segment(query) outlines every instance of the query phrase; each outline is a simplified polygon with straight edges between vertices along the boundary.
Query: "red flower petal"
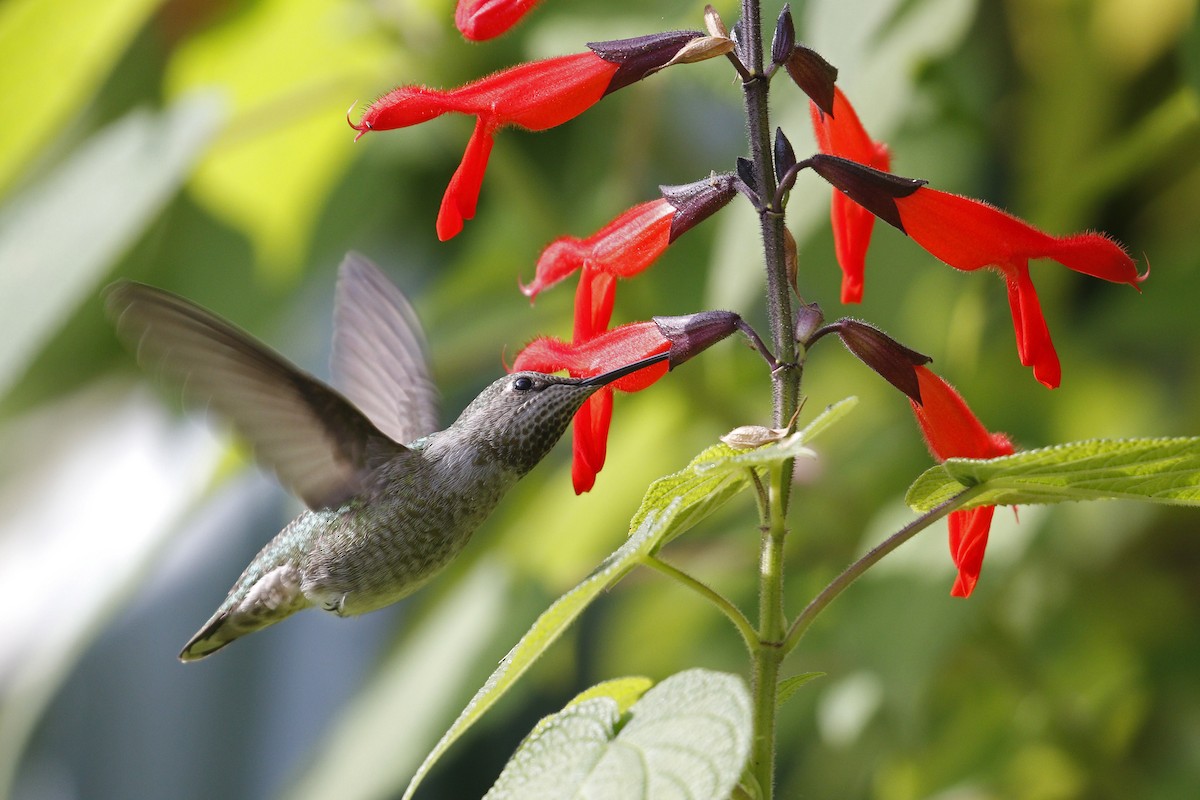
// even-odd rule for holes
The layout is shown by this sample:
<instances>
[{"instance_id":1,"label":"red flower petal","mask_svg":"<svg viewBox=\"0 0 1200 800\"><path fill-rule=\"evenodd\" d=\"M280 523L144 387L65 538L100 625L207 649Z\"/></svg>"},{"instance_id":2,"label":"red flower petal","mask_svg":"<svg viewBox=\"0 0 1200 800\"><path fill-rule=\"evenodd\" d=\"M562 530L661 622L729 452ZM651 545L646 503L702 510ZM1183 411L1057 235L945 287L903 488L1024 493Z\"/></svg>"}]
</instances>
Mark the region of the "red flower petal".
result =
<instances>
[{"instance_id":1,"label":"red flower petal","mask_svg":"<svg viewBox=\"0 0 1200 800\"><path fill-rule=\"evenodd\" d=\"M969 597L978 581L990 531L990 526L995 510L995 506L985 506L951 513L948 520L952 560L959 571L950 594L955 597Z\"/></svg>"},{"instance_id":2,"label":"red flower petal","mask_svg":"<svg viewBox=\"0 0 1200 800\"><path fill-rule=\"evenodd\" d=\"M539 0L459 0L456 8L455 19L456 25L465 38L474 41L484 41L502 34L515 25Z\"/></svg>"},{"instance_id":3,"label":"red flower petal","mask_svg":"<svg viewBox=\"0 0 1200 800\"><path fill-rule=\"evenodd\" d=\"M458 234L463 228L464 220L474 218L483 180L493 143L492 131L480 116L468 143L463 158L451 179L443 196L435 226L439 240L446 241Z\"/></svg>"},{"instance_id":4,"label":"red flower petal","mask_svg":"<svg viewBox=\"0 0 1200 800\"><path fill-rule=\"evenodd\" d=\"M845 95L835 86L832 116L822 112L815 103L810 102L810 111L819 150L823 153L847 158L885 172L890 169L890 156L886 146L871 139ZM866 255L874 226L874 216L835 189L831 207L831 219L837 261L843 272L841 299L843 303L859 303L862 298Z\"/></svg>"},{"instance_id":5,"label":"red flower petal","mask_svg":"<svg viewBox=\"0 0 1200 800\"><path fill-rule=\"evenodd\" d=\"M1049 258L1075 271L1112 282L1127 283L1136 288L1144 276L1139 276L1135 263L1116 242L1103 235L1094 233L1057 237L1045 233L987 203L923 187L895 201L905 232L933 255L956 269L969 271L991 266L999 269L1005 275L1021 363L1033 367L1036 379L1050 388L1056 388L1061 382L1061 369L1028 269L1029 259Z\"/></svg>"},{"instance_id":6,"label":"red flower petal","mask_svg":"<svg viewBox=\"0 0 1200 800\"><path fill-rule=\"evenodd\" d=\"M447 188L438 217L437 232L443 242L460 232L464 220L473 217L494 131L508 123L532 130L541 130L561 124L580 114L601 99L620 66L589 51L516 66L450 91L408 86L393 90L368 107L360 122L351 124L359 133L356 139L371 130L385 130L411 126L450 112L477 115L477 122L462 162Z\"/></svg>"},{"instance_id":7,"label":"red flower petal","mask_svg":"<svg viewBox=\"0 0 1200 800\"><path fill-rule=\"evenodd\" d=\"M1050 336L1027 266L1022 266L1003 270L1005 275L1011 312L1017 341L1018 353L1022 364L1033 368L1035 378L1049 388L1057 388L1061 381L1061 366Z\"/></svg>"},{"instance_id":8,"label":"red flower petal","mask_svg":"<svg viewBox=\"0 0 1200 800\"><path fill-rule=\"evenodd\" d=\"M932 254L954 268L968 271L990 266L1009 268L1025 265L1030 259L1049 258L1075 271L1113 282L1130 284L1136 288L1143 276L1139 276L1135 263L1115 241L1101 234L1089 233L1058 237L1047 234L1023 221L984 202L921 186L913 194L895 200L906 233Z\"/></svg>"},{"instance_id":9,"label":"red flower petal","mask_svg":"<svg viewBox=\"0 0 1200 800\"><path fill-rule=\"evenodd\" d=\"M623 278L638 274L652 264L668 246L676 208L665 199L661 198L634 206L617 217L587 239L561 237L544 250L538 262L534 280L521 290L531 297L580 269L592 270Z\"/></svg>"},{"instance_id":10,"label":"red flower petal","mask_svg":"<svg viewBox=\"0 0 1200 800\"><path fill-rule=\"evenodd\" d=\"M910 402L930 450L939 461L954 457L977 458L992 458L1012 454L1015 448L1006 436L988 432L955 389L924 366L916 366L923 404ZM952 596L965 597L970 595L979 576L994 510L993 505L950 513L949 522L951 556L959 572L951 592Z\"/></svg>"},{"instance_id":11,"label":"red flower petal","mask_svg":"<svg viewBox=\"0 0 1200 800\"><path fill-rule=\"evenodd\" d=\"M623 325L583 342L572 344L550 337L540 337L534 340L519 353L513 363L512 370L534 370L544 372L568 371L573 377L593 376L652 355L670 350L670 343L653 322L640 322ZM638 391L647 387L668 372L668 363L664 361L617 380L611 386L626 392Z\"/></svg>"},{"instance_id":12,"label":"red flower petal","mask_svg":"<svg viewBox=\"0 0 1200 800\"><path fill-rule=\"evenodd\" d=\"M1004 434L991 434L971 411L962 397L953 387L926 367L916 366L922 404L911 403L918 422L931 452L939 462L954 457L987 459L1011 454L1016 450Z\"/></svg>"},{"instance_id":13,"label":"red flower petal","mask_svg":"<svg viewBox=\"0 0 1200 800\"><path fill-rule=\"evenodd\" d=\"M582 275L576 291L574 320L573 342L583 342L595 338L608 330L615 301L616 279L609 274L588 270Z\"/></svg>"},{"instance_id":14,"label":"red flower petal","mask_svg":"<svg viewBox=\"0 0 1200 800\"><path fill-rule=\"evenodd\" d=\"M573 421L573 447L572 480L575 493L581 494L593 488L597 474L602 468L606 459L607 440L612 414L613 391L611 387L603 387L588 399L576 414Z\"/></svg>"}]
</instances>

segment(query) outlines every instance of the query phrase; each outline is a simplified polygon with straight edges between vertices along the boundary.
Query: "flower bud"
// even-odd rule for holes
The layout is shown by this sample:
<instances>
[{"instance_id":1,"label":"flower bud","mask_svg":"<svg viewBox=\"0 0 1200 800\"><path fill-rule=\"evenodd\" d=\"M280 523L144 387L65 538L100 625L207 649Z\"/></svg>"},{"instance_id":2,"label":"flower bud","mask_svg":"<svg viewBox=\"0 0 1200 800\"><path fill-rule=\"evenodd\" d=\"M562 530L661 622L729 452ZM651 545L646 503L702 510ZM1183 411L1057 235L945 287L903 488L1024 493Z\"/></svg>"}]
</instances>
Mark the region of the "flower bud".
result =
<instances>
[{"instance_id":1,"label":"flower bud","mask_svg":"<svg viewBox=\"0 0 1200 800\"><path fill-rule=\"evenodd\" d=\"M932 359L901 344L877 328L859 320L845 318L833 324L847 349L882 377L917 403L921 404L921 396L916 367L929 363Z\"/></svg>"},{"instance_id":2,"label":"flower bud","mask_svg":"<svg viewBox=\"0 0 1200 800\"><path fill-rule=\"evenodd\" d=\"M809 304L801 304L797 309L795 317L795 338L798 343L807 347L811 341L813 336L824 324L823 312L816 302Z\"/></svg>"},{"instance_id":3,"label":"flower bud","mask_svg":"<svg viewBox=\"0 0 1200 800\"><path fill-rule=\"evenodd\" d=\"M905 178L883 172L847 159L823 154L810 156L809 161L812 169L828 182L859 204L877 216L900 230L905 231L895 199L910 196L928 182L921 180Z\"/></svg>"},{"instance_id":4,"label":"flower bud","mask_svg":"<svg viewBox=\"0 0 1200 800\"><path fill-rule=\"evenodd\" d=\"M788 73L801 90L823 111L828 114L833 114L834 88L838 70L812 49L800 45L793 48L784 63Z\"/></svg>"},{"instance_id":5,"label":"flower bud","mask_svg":"<svg viewBox=\"0 0 1200 800\"><path fill-rule=\"evenodd\" d=\"M706 311L688 315L651 318L662 334L670 343L668 364L672 370L689 359L736 331L740 317L735 313L727 311Z\"/></svg>"},{"instance_id":6,"label":"flower bud","mask_svg":"<svg viewBox=\"0 0 1200 800\"><path fill-rule=\"evenodd\" d=\"M606 95L640 80L654 71L663 67L674 58L685 45L704 34L698 31L671 31L626 39L597 42L589 42L587 46L601 59L620 65L605 91Z\"/></svg>"},{"instance_id":7,"label":"flower bud","mask_svg":"<svg viewBox=\"0 0 1200 800\"><path fill-rule=\"evenodd\" d=\"M726 205L736 195L735 178L731 173L719 173L689 184L659 187L663 198L677 210L671 224L669 242L673 242L681 235Z\"/></svg>"},{"instance_id":8,"label":"flower bud","mask_svg":"<svg viewBox=\"0 0 1200 800\"><path fill-rule=\"evenodd\" d=\"M790 4L785 3L777 19L777 23L771 44L771 57L774 64L781 65L785 64L794 50L795 44L795 30L790 9Z\"/></svg>"}]
</instances>

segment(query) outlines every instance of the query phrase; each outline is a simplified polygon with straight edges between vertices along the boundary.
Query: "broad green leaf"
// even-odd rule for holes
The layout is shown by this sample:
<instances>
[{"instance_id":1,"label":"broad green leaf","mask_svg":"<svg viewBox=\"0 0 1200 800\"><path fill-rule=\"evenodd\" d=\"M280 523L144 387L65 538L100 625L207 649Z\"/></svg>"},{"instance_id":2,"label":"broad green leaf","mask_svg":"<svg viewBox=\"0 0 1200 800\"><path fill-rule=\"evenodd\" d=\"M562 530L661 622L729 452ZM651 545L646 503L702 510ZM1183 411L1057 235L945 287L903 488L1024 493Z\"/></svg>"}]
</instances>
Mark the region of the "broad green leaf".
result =
<instances>
[{"instance_id":1,"label":"broad green leaf","mask_svg":"<svg viewBox=\"0 0 1200 800\"><path fill-rule=\"evenodd\" d=\"M1150 439L1092 440L1059 445L988 460L951 459L923 473L907 492L906 503L917 512L925 512L971 487L977 492L962 508L990 505L1017 505L1117 498L1186 505L1200 505L1200 437Z\"/></svg>"},{"instance_id":2,"label":"broad green leaf","mask_svg":"<svg viewBox=\"0 0 1200 800\"><path fill-rule=\"evenodd\" d=\"M0 395L7 391L66 316L87 296L93 294L99 281L178 190L218 128L222 110L213 96L195 96L182 100L163 113L133 112L91 138L63 165L5 206L0 216L0 319L4 320L5 336L0 338Z\"/></svg>"},{"instance_id":3,"label":"broad green leaf","mask_svg":"<svg viewBox=\"0 0 1200 800\"><path fill-rule=\"evenodd\" d=\"M825 672L814 671L798 674L787 678L780 682L777 692L777 706L782 706L794 695L799 688L816 678L824 676Z\"/></svg>"},{"instance_id":4,"label":"broad green leaf","mask_svg":"<svg viewBox=\"0 0 1200 800\"><path fill-rule=\"evenodd\" d=\"M620 714L626 713L632 705L640 699L654 684L651 679L641 676L631 676L606 681L591 687L579 694L568 703L566 707L597 697L606 697L615 701Z\"/></svg>"},{"instance_id":5,"label":"broad green leaf","mask_svg":"<svg viewBox=\"0 0 1200 800\"><path fill-rule=\"evenodd\" d=\"M570 706L548 719L522 744L507 765L486 798L587 798L591 800L642 800L667 797L696 798L725 798L732 792L748 755L752 732L751 698L742 680L734 675L693 669L672 676L649 691L629 709L626 722L616 731L622 717L616 700L598 696Z\"/></svg>"},{"instance_id":6,"label":"broad green leaf","mask_svg":"<svg viewBox=\"0 0 1200 800\"><path fill-rule=\"evenodd\" d=\"M41 148L54 139L54 134L85 108L99 85L161 0L109 0L81 3L76 0L10 0L0 5L0 96L5 100L0 106L0 195L27 168Z\"/></svg>"},{"instance_id":7,"label":"broad green leaf","mask_svg":"<svg viewBox=\"0 0 1200 800\"><path fill-rule=\"evenodd\" d=\"M283 274L297 265L309 243L312 227L332 187L355 154L352 130L346 125L346 109L359 99L371 97L403 70L381 30L372 25L369 6L350 0L317 0L300 4L285 0L264 0L245 7L185 42L173 56L165 80L167 96L218 86L228 93L233 108L230 129L196 171L192 186L198 198L216 214L248 234L265 266Z\"/></svg>"}]
</instances>

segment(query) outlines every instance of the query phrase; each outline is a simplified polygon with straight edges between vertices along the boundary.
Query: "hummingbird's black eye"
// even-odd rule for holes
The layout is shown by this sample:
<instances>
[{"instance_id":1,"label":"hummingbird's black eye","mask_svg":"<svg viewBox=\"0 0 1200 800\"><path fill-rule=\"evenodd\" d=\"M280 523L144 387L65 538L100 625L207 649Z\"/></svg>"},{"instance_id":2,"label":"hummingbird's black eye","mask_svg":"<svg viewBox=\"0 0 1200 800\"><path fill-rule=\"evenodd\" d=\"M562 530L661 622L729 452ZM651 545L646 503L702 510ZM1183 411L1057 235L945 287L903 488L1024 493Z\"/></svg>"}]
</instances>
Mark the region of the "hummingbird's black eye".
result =
<instances>
[{"instance_id":1,"label":"hummingbird's black eye","mask_svg":"<svg viewBox=\"0 0 1200 800\"><path fill-rule=\"evenodd\" d=\"M527 376L520 376L513 381L512 385L513 391L524 392L533 388L533 380Z\"/></svg>"}]
</instances>

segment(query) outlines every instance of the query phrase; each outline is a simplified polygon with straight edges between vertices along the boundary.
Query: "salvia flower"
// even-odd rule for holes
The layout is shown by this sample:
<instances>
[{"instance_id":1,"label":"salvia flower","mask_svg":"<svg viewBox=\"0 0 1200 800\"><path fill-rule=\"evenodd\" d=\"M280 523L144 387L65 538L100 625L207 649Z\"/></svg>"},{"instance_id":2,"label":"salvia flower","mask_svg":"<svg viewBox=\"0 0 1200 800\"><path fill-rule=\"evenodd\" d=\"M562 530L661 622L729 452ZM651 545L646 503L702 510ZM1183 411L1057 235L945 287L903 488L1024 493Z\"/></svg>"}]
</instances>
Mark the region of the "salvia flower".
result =
<instances>
[{"instance_id":1,"label":"salvia flower","mask_svg":"<svg viewBox=\"0 0 1200 800\"><path fill-rule=\"evenodd\" d=\"M455 15L455 24L464 37L473 41L485 41L496 37L506 32L517 23L537 4L539 0L458 0Z\"/></svg>"},{"instance_id":2,"label":"salvia flower","mask_svg":"<svg viewBox=\"0 0 1200 800\"><path fill-rule=\"evenodd\" d=\"M658 353L669 352L667 361L640 370L596 391L577 412L573 422L573 449L572 480L577 495L590 490L606 458L607 437L611 422L613 389L629 392L639 391L651 385L667 372L736 330L739 316L731 312L710 311L687 316L657 318L652 321L626 324L586 339L568 343L552 337L540 337L532 341L518 354L511 367L512 371L533 370L550 373L565 370L574 377L590 377Z\"/></svg>"},{"instance_id":3,"label":"salvia flower","mask_svg":"<svg viewBox=\"0 0 1200 800\"><path fill-rule=\"evenodd\" d=\"M507 124L538 132L562 124L581 114L607 94L639 80L668 61L700 32L682 31L590 45L591 51L518 65L449 91L417 86L403 86L390 91L369 106L358 123L349 122L357 132L356 140L369 131L391 130L419 124L448 113L475 115L477 121L463 158L443 197L435 229L443 242L461 231L464 220L473 218L496 131Z\"/></svg>"},{"instance_id":4,"label":"salvia flower","mask_svg":"<svg viewBox=\"0 0 1200 800\"><path fill-rule=\"evenodd\" d=\"M734 177L730 174L718 174L691 184L659 187L664 197L637 205L624 212L587 238L562 237L545 248L537 262L534 280L520 289L532 299L540 292L578 271L581 275L576 297L576 339L589 336L607 328L611 316L615 294L615 279L633 277L649 267L677 237L727 204L736 193Z\"/></svg>"},{"instance_id":5,"label":"salvia flower","mask_svg":"<svg viewBox=\"0 0 1200 800\"><path fill-rule=\"evenodd\" d=\"M840 88L833 87L832 113L824 113L815 101L810 101L810 111L818 148L823 153L844 157L884 172L890 170L890 155L886 146L871 139L848 100ZM862 299L866 256L874 225L874 217L871 212L855 203L839 191L834 191L831 206L831 218L836 258L843 274L841 297L842 303L859 303Z\"/></svg>"},{"instance_id":6,"label":"salvia flower","mask_svg":"<svg viewBox=\"0 0 1200 800\"><path fill-rule=\"evenodd\" d=\"M909 400L931 453L940 462L953 457L984 459L1010 455L1015 451L1011 441L1003 434L989 432L971 411L959 393L948 383L924 366L917 366L915 370L919 380L921 403ZM969 597L979 578L995 506L984 506L973 509L952 512L948 517L950 554L959 573L950 593L957 597Z\"/></svg>"},{"instance_id":7,"label":"salvia flower","mask_svg":"<svg viewBox=\"0 0 1200 800\"><path fill-rule=\"evenodd\" d=\"M841 158L817 155L809 159L814 170L860 205L902 231L936 257L957 270L972 271L987 267L996 268L1005 278L1021 364L1032 367L1035 378L1051 389L1061 382L1061 369L1029 271L1030 259L1047 258L1082 274L1136 287L1145 277L1119 243L1101 233L1086 233L1063 236L1052 236L987 203L929 188L923 182L897 177Z\"/></svg>"}]
</instances>

